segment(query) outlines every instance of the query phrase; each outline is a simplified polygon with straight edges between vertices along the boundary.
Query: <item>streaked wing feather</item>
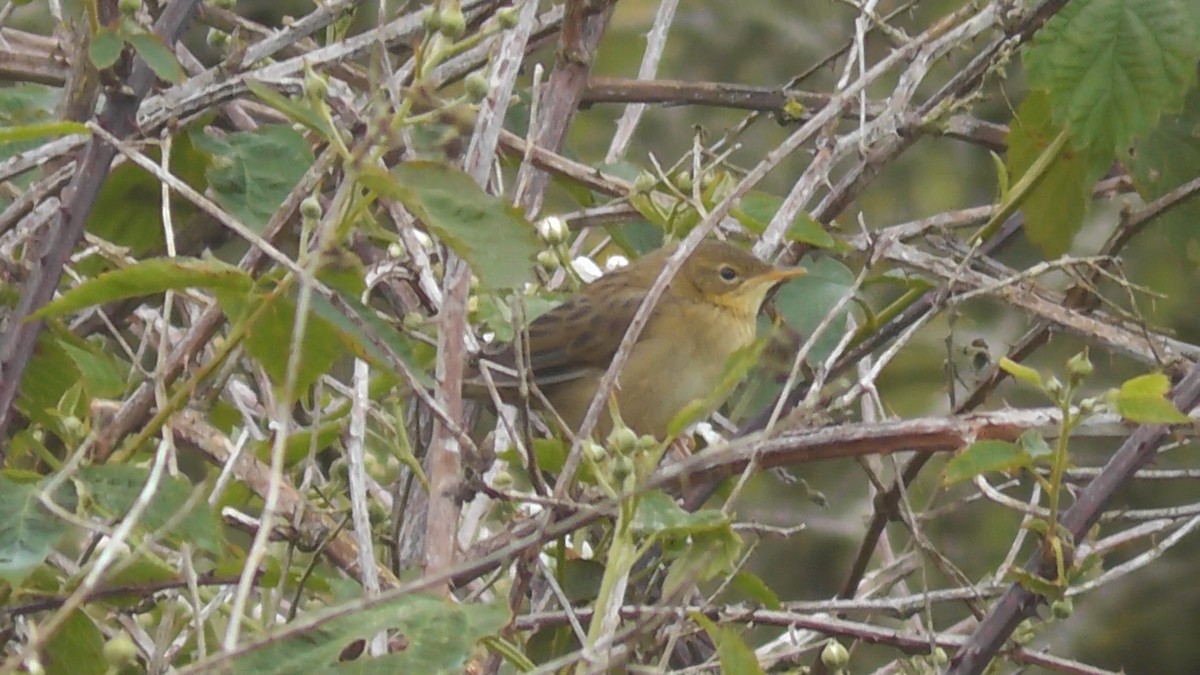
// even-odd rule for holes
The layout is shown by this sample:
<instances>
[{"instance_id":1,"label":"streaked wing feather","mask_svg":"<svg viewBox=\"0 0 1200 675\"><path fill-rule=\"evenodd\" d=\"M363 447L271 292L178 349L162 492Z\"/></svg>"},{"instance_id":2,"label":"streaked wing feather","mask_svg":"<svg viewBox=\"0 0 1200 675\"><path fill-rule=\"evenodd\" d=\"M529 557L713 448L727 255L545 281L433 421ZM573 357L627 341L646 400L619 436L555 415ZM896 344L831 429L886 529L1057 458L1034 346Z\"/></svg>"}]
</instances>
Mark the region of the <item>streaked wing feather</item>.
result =
<instances>
[{"instance_id":1,"label":"streaked wing feather","mask_svg":"<svg viewBox=\"0 0 1200 675\"><path fill-rule=\"evenodd\" d=\"M598 283L534 320L529 327L528 340L533 381L540 386L571 380L587 373L606 368L645 296L645 290ZM500 353L486 358L506 367L515 369L513 345L509 345ZM502 382L494 373L493 378L499 386L515 386L515 380ZM596 303L604 303L602 309Z\"/></svg>"}]
</instances>

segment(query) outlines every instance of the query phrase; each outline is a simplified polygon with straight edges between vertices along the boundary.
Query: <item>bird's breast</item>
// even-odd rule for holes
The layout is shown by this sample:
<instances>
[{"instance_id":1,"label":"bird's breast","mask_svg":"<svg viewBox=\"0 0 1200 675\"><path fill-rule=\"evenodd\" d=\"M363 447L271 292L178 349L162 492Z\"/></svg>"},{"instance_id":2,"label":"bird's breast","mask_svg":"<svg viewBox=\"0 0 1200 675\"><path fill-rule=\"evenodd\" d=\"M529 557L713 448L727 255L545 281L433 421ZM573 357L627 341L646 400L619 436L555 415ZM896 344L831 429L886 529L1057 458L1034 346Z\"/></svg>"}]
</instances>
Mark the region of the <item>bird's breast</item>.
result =
<instances>
[{"instance_id":1,"label":"bird's breast","mask_svg":"<svg viewBox=\"0 0 1200 675\"><path fill-rule=\"evenodd\" d=\"M636 431L662 437L675 416L694 401L706 400L714 410L722 401L713 399L729 359L737 351L750 345L754 341L756 324L753 317L745 317L698 303L687 303L661 309L647 326L642 338L635 346L620 379L619 405L626 423Z\"/></svg>"}]
</instances>

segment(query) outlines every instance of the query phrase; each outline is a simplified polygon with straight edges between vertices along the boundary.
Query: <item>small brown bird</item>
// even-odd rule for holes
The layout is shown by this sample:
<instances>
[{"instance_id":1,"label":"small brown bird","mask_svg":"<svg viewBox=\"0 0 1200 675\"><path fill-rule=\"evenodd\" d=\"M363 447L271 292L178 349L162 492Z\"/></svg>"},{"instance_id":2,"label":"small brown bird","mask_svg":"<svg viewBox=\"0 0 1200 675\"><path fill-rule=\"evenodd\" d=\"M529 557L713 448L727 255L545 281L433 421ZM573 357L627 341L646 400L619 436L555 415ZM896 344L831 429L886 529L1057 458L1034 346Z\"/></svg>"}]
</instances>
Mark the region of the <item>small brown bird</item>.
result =
<instances>
[{"instance_id":1,"label":"small brown bird","mask_svg":"<svg viewBox=\"0 0 1200 675\"><path fill-rule=\"evenodd\" d=\"M767 295L777 285L805 273L804 269L771 266L731 243L708 240L700 244L683 265L657 303L620 374L615 395L621 417L633 431L663 439L673 418L692 402L710 399L720 382L729 357L755 340L757 316ZM534 320L528 329L529 368L533 382L573 432L579 428L599 385L640 305L678 244L670 244L596 280L559 306ZM515 398L516 379L491 369L492 378L506 401ZM512 345L484 359L511 370L517 366ZM482 380L477 365L467 379L474 395L481 395ZM613 426L606 409L597 427L597 436L604 437Z\"/></svg>"}]
</instances>

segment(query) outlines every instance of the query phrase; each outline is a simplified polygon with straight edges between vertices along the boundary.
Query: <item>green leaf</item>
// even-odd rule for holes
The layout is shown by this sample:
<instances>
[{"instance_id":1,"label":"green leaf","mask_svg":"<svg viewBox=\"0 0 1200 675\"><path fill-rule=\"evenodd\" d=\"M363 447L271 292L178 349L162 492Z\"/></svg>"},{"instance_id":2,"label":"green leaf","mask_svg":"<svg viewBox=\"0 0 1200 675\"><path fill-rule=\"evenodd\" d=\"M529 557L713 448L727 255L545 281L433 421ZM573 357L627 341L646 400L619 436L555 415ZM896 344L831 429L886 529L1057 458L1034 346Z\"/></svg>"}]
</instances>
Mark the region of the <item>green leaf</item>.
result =
<instances>
[{"instance_id":1,"label":"green leaf","mask_svg":"<svg viewBox=\"0 0 1200 675\"><path fill-rule=\"evenodd\" d=\"M98 349L88 349L64 342L60 345L74 363L82 376L82 381L91 397L114 398L126 391L126 377L129 370L129 364L123 364L117 359Z\"/></svg>"},{"instance_id":2,"label":"green leaf","mask_svg":"<svg viewBox=\"0 0 1200 675\"><path fill-rule=\"evenodd\" d=\"M496 633L508 623L510 616L504 603L494 603L489 605L477 604L460 605L450 610L435 607L424 617L406 622L401 631L408 642L404 650L373 659L365 658L339 663L335 671L340 674L369 675L391 675L395 673L429 673L433 675L456 675L462 672L476 642L483 638Z\"/></svg>"},{"instance_id":3,"label":"green leaf","mask_svg":"<svg viewBox=\"0 0 1200 675\"><path fill-rule=\"evenodd\" d=\"M55 110L62 97L61 89L39 84L21 84L0 88L0 122L7 126L16 126L44 122L59 123L55 115Z\"/></svg>"},{"instance_id":4,"label":"green leaf","mask_svg":"<svg viewBox=\"0 0 1200 675\"><path fill-rule=\"evenodd\" d=\"M987 472L1010 472L1030 465L1032 461L1025 449L1011 442L995 440L983 440L972 444L956 453L946 465L943 474L943 483L950 484L969 479Z\"/></svg>"},{"instance_id":5,"label":"green leaf","mask_svg":"<svg viewBox=\"0 0 1200 675\"><path fill-rule=\"evenodd\" d=\"M18 401L18 409L32 420L53 429L57 423L56 414L52 412L66 391L80 380L81 374L63 347L63 343L72 343L80 339L57 321L51 320L46 323L46 329L41 333L21 384L21 397Z\"/></svg>"},{"instance_id":6,"label":"green leaf","mask_svg":"<svg viewBox=\"0 0 1200 675\"><path fill-rule=\"evenodd\" d=\"M565 596L571 603L590 604L598 596L605 570L604 565L597 561L578 558L564 560L560 567L560 581Z\"/></svg>"},{"instance_id":7,"label":"green leaf","mask_svg":"<svg viewBox=\"0 0 1200 675\"><path fill-rule=\"evenodd\" d=\"M162 192L159 180L131 161L114 168L103 185L88 219L87 231L120 246L129 247L131 255L140 258L164 254L166 250L162 221ZM199 208L172 190L169 198L178 251L200 250L216 235L224 236L223 228L207 219L193 219ZM208 188L203 177L211 159L208 154L199 150L191 141L192 134L175 134L171 148L169 165L171 173L191 187L202 193ZM99 267L99 256L81 261L80 272L94 274L109 267ZM161 151L155 146L145 149L147 156L161 166Z\"/></svg>"},{"instance_id":8,"label":"green leaf","mask_svg":"<svg viewBox=\"0 0 1200 675\"><path fill-rule=\"evenodd\" d=\"M1138 192L1148 203L1200 175L1200 87L1194 87L1186 99L1183 113L1164 117L1150 134L1138 141L1127 162ZM1200 199L1188 199L1178 204L1160 217L1165 225L1184 231L1200 220ZM1197 13L1200 17L1200 3L1195 3Z\"/></svg>"},{"instance_id":9,"label":"green leaf","mask_svg":"<svg viewBox=\"0 0 1200 675\"><path fill-rule=\"evenodd\" d=\"M717 647L717 654L720 665L720 672L729 675L760 675L764 672L753 651L746 644L735 630L724 626L720 626L705 616L697 613L692 615L692 619L708 633Z\"/></svg>"},{"instance_id":10,"label":"green leaf","mask_svg":"<svg viewBox=\"0 0 1200 675\"><path fill-rule=\"evenodd\" d=\"M5 127L0 127L0 144L38 140L45 138L65 136L73 134L91 134L86 125L77 122L63 121L57 121Z\"/></svg>"},{"instance_id":11,"label":"green leaf","mask_svg":"<svg viewBox=\"0 0 1200 675\"><path fill-rule=\"evenodd\" d=\"M854 284L856 274L842 263L828 256L806 257L799 263L808 270L807 274L783 285L775 294L775 304L787 323L805 337L811 335L842 298L849 293ZM805 360L811 365L821 364L830 355L844 334L848 315L855 303L847 302L818 340Z\"/></svg>"},{"instance_id":12,"label":"green leaf","mask_svg":"<svg viewBox=\"0 0 1200 675\"><path fill-rule=\"evenodd\" d=\"M286 125L267 125L250 132L235 132L221 139L202 133L193 133L192 138L196 146L212 154L213 159L205 175L219 204L256 232L261 232L271 217L314 161L311 149L301 134Z\"/></svg>"},{"instance_id":13,"label":"green leaf","mask_svg":"<svg viewBox=\"0 0 1200 675\"><path fill-rule=\"evenodd\" d=\"M175 84L182 82L185 78L185 73L176 59L174 53L163 42L159 36L148 33L135 33L127 35L127 39L137 53L160 79Z\"/></svg>"},{"instance_id":14,"label":"green leaf","mask_svg":"<svg viewBox=\"0 0 1200 675\"><path fill-rule=\"evenodd\" d=\"M762 234L782 204L782 198L762 191L752 191L741 199L731 213L742 225L755 234ZM803 242L821 248L833 248L837 243L821 224L814 220L805 212L799 212L785 233L789 241Z\"/></svg>"},{"instance_id":15,"label":"green leaf","mask_svg":"<svg viewBox=\"0 0 1200 675\"><path fill-rule=\"evenodd\" d=\"M1016 379L1039 389L1043 389L1043 383L1039 373L1034 369L1011 360L1006 357L1002 357L999 362L999 368Z\"/></svg>"},{"instance_id":16,"label":"green leaf","mask_svg":"<svg viewBox=\"0 0 1200 675\"><path fill-rule=\"evenodd\" d=\"M1033 429L1030 429L1021 434L1018 440L1019 445L1029 456L1033 460L1052 455L1054 451L1039 432Z\"/></svg>"},{"instance_id":17,"label":"green leaf","mask_svg":"<svg viewBox=\"0 0 1200 675\"><path fill-rule=\"evenodd\" d=\"M426 386L433 386L433 381L424 370L414 348L412 341L391 324L382 318L371 308L363 304L357 299L338 292L338 303L365 325L366 329L360 327L324 297L314 295L312 303L314 313L336 331L345 347L356 356L398 375L403 374L391 366L391 361L382 347L375 343L381 341L390 351L407 364L419 383Z\"/></svg>"},{"instance_id":18,"label":"green leaf","mask_svg":"<svg viewBox=\"0 0 1200 675\"><path fill-rule=\"evenodd\" d=\"M667 214L671 206L679 202L675 198L659 193L651 193L633 192L628 197L630 205L653 227L661 232L669 229Z\"/></svg>"},{"instance_id":19,"label":"green leaf","mask_svg":"<svg viewBox=\"0 0 1200 675\"><path fill-rule=\"evenodd\" d=\"M120 56L124 46L124 41L116 32L108 28L101 28L92 38L88 47L90 59L97 69L104 70L114 65Z\"/></svg>"},{"instance_id":20,"label":"green leaf","mask_svg":"<svg viewBox=\"0 0 1200 675\"><path fill-rule=\"evenodd\" d=\"M316 430L316 439L313 438L313 429L309 427L297 430L289 435L285 444L284 458L285 466L290 467L301 460L307 458L311 450L320 451L330 447L338 439L345 428L344 415L340 415L331 421L328 417L322 418L327 420ZM251 447L254 455L265 462L269 462L275 439L267 438L261 441L254 442Z\"/></svg>"},{"instance_id":21,"label":"green leaf","mask_svg":"<svg viewBox=\"0 0 1200 675\"><path fill-rule=\"evenodd\" d=\"M403 651L375 659L361 659L336 665L336 673L431 673L460 672L478 639L496 632L511 619L504 603L464 605L454 604L430 596L408 595L360 611L339 614L333 618L308 627L301 633L282 640L267 635L230 663L219 656L197 666L202 672L219 671L223 666L237 673L253 673L257 675L286 675L291 673L323 671L335 665L338 656L348 643L369 637L383 630L395 629L405 637L407 645Z\"/></svg>"},{"instance_id":22,"label":"green leaf","mask_svg":"<svg viewBox=\"0 0 1200 675\"><path fill-rule=\"evenodd\" d=\"M693 513L689 513L677 505L672 497L660 490L655 490L644 494L638 502L632 526L633 532L645 536L684 536L730 528L729 517L715 509L702 509Z\"/></svg>"},{"instance_id":23,"label":"green leaf","mask_svg":"<svg viewBox=\"0 0 1200 675\"><path fill-rule=\"evenodd\" d=\"M47 675L102 675L108 671L108 664L103 654L104 640L102 633L91 618L80 608L71 613L59 628L50 636L43 649L41 661Z\"/></svg>"},{"instance_id":24,"label":"green leaf","mask_svg":"<svg viewBox=\"0 0 1200 675\"><path fill-rule=\"evenodd\" d=\"M140 523L146 530L155 531L166 527L165 535L190 542L210 552L218 552L221 544L221 525L216 515L203 498L193 498L194 487L187 479L163 474L148 508L143 511ZM75 475L76 482L97 506L115 516L123 516L135 503L149 478L150 468L127 465L105 465L82 466Z\"/></svg>"},{"instance_id":25,"label":"green leaf","mask_svg":"<svg viewBox=\"0 0 1200 675\"><path fill-rule=\"evenodd\" d=\"M1007 139L1009 148L1007 158L1009 175L1016 180L1023 179L1027 171L1035 168L1042 173L1032 188L1026 190L1019 202L1025 214L1024 231L1029 240L1037 246L1047 258L1055 258L1068 250L1075 235L1081 227L1091 199L1091 186L1103 170L1103 165L1098 161L1093 162L1088 154L1068 147L1061 148L1047 165L1044 154L1051 150L1062 129L1050 121L1048 96L1040 92L1033 92L1023 102L1011 126Z\"/></svg>"},{"instance_id":26,"label":"green leaf","mask_svg":"<svg viewBox=\"0 0 1200 675\"><path fill-rule=\"evenodd\" d=\"M1188 423L1192 420L1177 408L1167 397L1170 389L1170 382L1165 374L1155 373L1136 377L1124 382L1118 390L1110 393L1109 404L1120 416L1130 421L1142 424L1175 424Z\"/></svg>"},{"instance_id":27,"label":"green leaf","mask_svg":"<svg viewBox=\"0 0 1200 675\"><path fill-rule=\"evenodd\" d=\"M632 254L636 257L661 247L664 242L663 230L647 221L639 219L625 223L620 226L609 226L604 229L613 237L613 241L623 250Z\"/></svg>"},{"instance_id":28,"label":"green leaf","mask_svg":"<svg viewBox=\"0 0 1200 675\"><path fill-rule=\"evenodd\" d=\"M1037 595L1053 600L1061 599L1065 594L1065 586L1022 569L1015 568L1010 570L1007 576L1013 581L1027 590Z\"/></svg>"},{"instance_id":29,"label":"green leaf","mask_svg":"<svg viewBox=\"0 0 1200 675\"><path fill-rule=\"evenodd\" d=\"M17 474L0 474L0 511L4 516L0 521L0 578L15 586L20 585L27 575L43 562L60 540L68 531L68 524L46 510L38 496L44 489L46 481L36 482L10 480L8 476ZM69 483L63 483L53 501L68 512L75 511L76 497Z\"/></svg>"},{"instance_id":30,"label":"green leaf","mask_svg":"<svg viewBox=\"0 0 1200 675\"><path fill-rule=\"evenodd\" d=\"M250 91L266 104L287 116L293 122L298 123L318 133L326 140L333 138L336 133L324 116L314 109L306 99L296 101L281 94L265 84L251 79L246 79L245 84Z\"/></svg>"},{"instance_id":31,"label":"green leaf","mask_svg":"<svg viewBox=\"0 0 1200 675\"><path fill-rule=\"evenodd\" d=\"M707 581L732 570L737 561L741 548L741 540L729 525L722 528L691 535L680 553L671 563L664 581L662 593L663 597L677 597L688 586L695 583Z\"/></svg>"},{"instance_id":32,"label":"green leaf","mask_svg":"<svg viewBox=\"0 0 1200 675\"><path fill-rule=\"evenodd\" d=\"M1196 30L1179 0L1077 0L1069 3L1037 32L1024 58L1031 88L1047 91L1051 99L1055 123L1070 130L1076 148L1090 147L1111 158L1137 136L1151 130L1160 114L1179 110L1189 84L1195 81L1195 64L1200 52Z\"/></svg>"},{"instance_id":33,"label":"green leaf","mask_svg":"<svg viewBox=\"0 0 1200 675\"><path fill-rule=\"evenodd\" d=\"M782 608L782 604L774 590L760 577L750 572L744 570L736 573L733 577L730 584L733 589L750 598L764 608L772 610L778 610Z\"/></svg>"},{"instance_id":34,"label":"green leaf","mask_svg":"<svg viewBox=\"0 0 1200 675\"><path fill-rule=\"evenodd\" d=\"M465 173L446 164L428 161L412 161L401 164L389 174L368 170L360 178L364 185L381 195L397 200L447 245L468 262L484 287L491 290L518 288L534 280L532 260L540 247L534 228L516 209L484 191Z\"/></svg>"},{"instance_id":35,"label":"green leaf","mask_svg":"<svg viewBox=\"0 0 1200 675\"><path fill-rule=\"evenodd\" d=\"M288 363L292 355L294 326L298 315L296 301L291 297L278 297L269 292L257 292L250 295L249 303L253 306L268 303L249 330L245 340L246 349L262 366L277 387L282 387L287 379ZM334 325L315 311L318 296L313 296L313 310L309 311L298 357L300 365L294 395L301 396L340 359L346 356L344 346ZM236 314L231 314L226 301L222 301L222 307L232 319Z\"/></svg>"},{"instance_id":36,"label":"green leaf","mask_svg":"<svg viewBox=\"0 0 1200 675\"><path fill-rule=\"evenodd\" d=\"M238 268L215 259L173 258L158 258L144 261L97 276L82 283L41 308L33 316L43 318L62 315L90 307L120 300L191 288L222 289L246 291L251 285L250 277Z\"/></svg>"},{"instance_id":37,"label":"green leaf","mask_svg":"<svg viewBox=\"0 0 1200 675\"><path fill-rule=\"evenodd\" d=\"M527 325L559 304L563 301L563 294L553 294L530 296L519 294L502 295L486 293L478 295L479 299L477 318L484 328L494 332L494 343L508 343L514 339L513 310L509 303L514 301L524 303L524 320Z\"/></svg>"}]
</instances>

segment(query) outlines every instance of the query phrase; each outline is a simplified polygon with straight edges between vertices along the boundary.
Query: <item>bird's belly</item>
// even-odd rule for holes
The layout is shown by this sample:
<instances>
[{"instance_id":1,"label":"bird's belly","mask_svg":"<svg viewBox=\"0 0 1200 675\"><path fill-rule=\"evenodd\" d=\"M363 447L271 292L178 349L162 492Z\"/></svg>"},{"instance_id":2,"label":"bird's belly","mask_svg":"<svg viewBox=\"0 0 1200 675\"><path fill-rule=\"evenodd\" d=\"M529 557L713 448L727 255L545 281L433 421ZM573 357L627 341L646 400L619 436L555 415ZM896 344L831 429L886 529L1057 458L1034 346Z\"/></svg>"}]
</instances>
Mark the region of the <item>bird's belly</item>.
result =
<instances>
[{"instance_id":1,"label":"bird's belly","mask_svg":"<svg viewBox=\"0 0 1200 675\"><path fill-rule=\"evenodd\" d=\"M616 399L623 422L639 434L648 434L663 439L672 420L693 402L702 401L707 403L702 412L708 415L722 403L718 390L729 359L738 350L753 343L755 323L745 321L718 321L699 324L692 318L688 323L697 329L681 336L658 331L653 320L633 348L619 377ZM577 431L596 392L602 372L598 370L572 380L542 387L543 392L553 404L557 413L573 431ZM611 430L612 424L606 405L602 410L593 436L602 441Z\"/></svg>"},{"instance_id":2,"label":"bird's belly","mask_svg":"<svg viewBox=\"0 0 1200 675\"><path fill-rule=\"evenodd\" d=\"M662 438L676 416L695 401L707 403L702 412L708 415L724 401L718 390L729 359L736 351L751 344L754 338L753 324L739 321L701 327L685 337L652 334L637 344L620 379L621 388L617 398L624 421L638 433L646 433ZM718 331L723 333L718 341L713 341Z\"/></svg>"}]
</instances>

